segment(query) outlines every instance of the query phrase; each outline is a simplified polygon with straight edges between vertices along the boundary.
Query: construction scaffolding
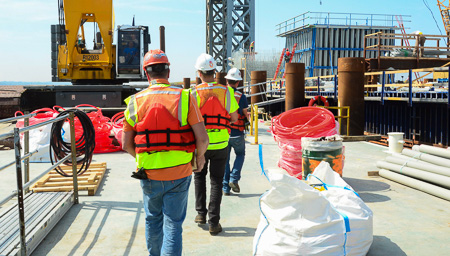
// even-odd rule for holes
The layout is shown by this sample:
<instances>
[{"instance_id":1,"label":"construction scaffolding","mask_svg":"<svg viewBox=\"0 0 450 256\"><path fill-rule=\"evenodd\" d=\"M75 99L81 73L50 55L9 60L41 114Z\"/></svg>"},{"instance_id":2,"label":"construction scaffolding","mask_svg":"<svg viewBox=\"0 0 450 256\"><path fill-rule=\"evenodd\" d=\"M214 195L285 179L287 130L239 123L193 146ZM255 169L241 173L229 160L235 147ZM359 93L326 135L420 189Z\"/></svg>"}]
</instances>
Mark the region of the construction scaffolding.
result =
<instances>
[{"instance_id":1,"label":"construction scaffolding","mask_svg":"<svg viewBox=\"0 0 450 256\"><path fill-rule=\"evenodd\" d=\"M398 28L395 16L407 17L411 16L374 14L342 13L333 13L307 12L276 25L277 37L286 37L286 48L292 49L294 44L298 44L292 62L301 62L306 64L306 77L333 75L337 73L337 59L343 57L363 57L364 45L364 39L366 35L379 32L388 33L393 33ZM380 52L373 50L367 52L367 58L375 58L380 54L385 55L386 51ZM380 44L395 45L395 40L385 39ZM411 22L408 20L403 20L403 22Z\"/></svg>"}]
</instances>

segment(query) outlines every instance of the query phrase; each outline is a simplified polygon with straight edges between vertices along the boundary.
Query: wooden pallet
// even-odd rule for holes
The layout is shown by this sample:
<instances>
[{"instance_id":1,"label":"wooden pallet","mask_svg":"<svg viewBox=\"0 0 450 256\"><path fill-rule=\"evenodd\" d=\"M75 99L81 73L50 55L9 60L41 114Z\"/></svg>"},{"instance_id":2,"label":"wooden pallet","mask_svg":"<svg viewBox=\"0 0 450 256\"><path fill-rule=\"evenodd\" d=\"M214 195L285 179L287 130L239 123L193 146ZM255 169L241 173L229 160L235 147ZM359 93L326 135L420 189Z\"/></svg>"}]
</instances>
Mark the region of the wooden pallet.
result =
<instances>
[{"instance_id":1,"label":"wooden pallet","mask_svg":"<svg viewBox=\"0 0 450 256\"><path fill-rule=\"evenodd\" d=\"M73 177L66 177L62 176L54 170L51 170L48 174L44 176L31 187L32 192L67 192L73 190ZM106 161L101 163L91 163L87 171L85 171L82 175L78 175L78 191L87 190L89 196L94 196L104 176L106 169ZM72 175L72 166L61 165L61 169L69 175Z\"/></svg>"}]
</instances>

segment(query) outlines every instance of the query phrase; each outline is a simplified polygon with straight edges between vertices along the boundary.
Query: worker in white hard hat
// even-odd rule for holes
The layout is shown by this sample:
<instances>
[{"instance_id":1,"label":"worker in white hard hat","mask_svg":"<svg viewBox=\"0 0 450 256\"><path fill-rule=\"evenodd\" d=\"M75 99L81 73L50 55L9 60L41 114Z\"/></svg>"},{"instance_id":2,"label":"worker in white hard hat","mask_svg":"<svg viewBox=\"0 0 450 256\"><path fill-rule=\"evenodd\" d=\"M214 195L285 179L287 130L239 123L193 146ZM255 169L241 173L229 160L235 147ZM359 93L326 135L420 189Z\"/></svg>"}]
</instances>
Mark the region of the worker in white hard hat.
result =
<instances>
[{"instance_id":1,"label":"worker in white hard hat","mask_svg":"<svg viewBox=\"0 0 450 256\"><path fill-rule=\"evenodd\" d=\"M234 89L234 96L239 105L238 114L238 121L232 124L231 125L231 131L228 146L228 159L226 165L225 173L223 181L223 193L226 197L230 195L230 190L236 193L240 193L240 188L238 182L240 180L242 167L245 159L245 126L248 124L247 113L248 104L246 96L241 92L236 89L242 79L240 70L236 68L230 69L225 77L227 80L227 84ZM232 168L231 167L229 162L232 148L236 155Z\"/></svg>"},{"instance_id":2,"label":"worker in white hard hat","mask_svg":"<svg viewBox=\"0 0 450 256\"><path fill-rule=\"evenodd\" d=\"M222 198L222 185L225 168L228 156L228 144L230 129L230 124L236 122L238 119L237 111L239 107L234 96L234 90L228 86L222 85L215 82L216 61L211 55L203 53L197 59L195 67L202 82L193 89L192 92L196 99L204 120L205 127L209 137L209 145L205 155L205 159L206 163L201 171L194 174L196 203L194 204L198 213L194 221L199 224L206 224L206 216L208 216L209 231L211 235L215 235L221 232L222 228L219 222L220 218L220 206ZM208 170L208 162L211 190L208 208L206 202L206 177Z\"/></svg>"},{"instance_id":3,"label":"worker in white hard hat","mask_svg":"<svg viewBox=\"0 0 450 256\"><path fill-rule=\"evenodd\" d=\"M415 47L413 51L413 55L420 54L420 57L423 57L424 53L424 49L420 47L424 47L425 42L426 40L426 38L421 31L414 31L413 34L416 38L415 39Z\"/></svg>"}]
</instances>

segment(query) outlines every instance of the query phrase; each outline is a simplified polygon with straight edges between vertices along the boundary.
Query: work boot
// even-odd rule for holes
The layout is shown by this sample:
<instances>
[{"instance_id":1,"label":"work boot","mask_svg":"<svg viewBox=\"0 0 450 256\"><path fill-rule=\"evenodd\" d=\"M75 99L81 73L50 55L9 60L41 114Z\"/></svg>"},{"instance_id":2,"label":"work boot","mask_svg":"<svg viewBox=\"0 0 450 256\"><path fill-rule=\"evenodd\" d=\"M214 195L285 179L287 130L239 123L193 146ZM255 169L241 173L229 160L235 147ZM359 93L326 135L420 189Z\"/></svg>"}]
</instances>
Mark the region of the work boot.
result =
<instances>
[{"instance_id":1,"label":"work boot","mask_svg":"<svg viewBox=\"0 0 450 256\"><path fill-rule=\"evenodd\" d=\"M211 235L216 235L222 231L222 228L219 222L217 225L210 224L209 227L209 231Z\"/></svg>"},{"instance_id":2,"label":"work boot","mask_svg":"<svg viewBox=\"0 0 450 256\"><path fill-rule=\"evenodd\" d=\"M227 193L227 191L223 191L223 195L225 196L229 196L232 194L228 191Z\"/></svg>"},{"instance_id":3,"label":"work boot","mask_svg":"<svg viewBox=\"0 0 450 256\"><path fill-rule=\"evenodd\" d=\"M195 218L195 223L202 224L206 224L206 217L204 215L198 214Z\"/></svg>"},{"instance_id":4,"label":"work boot","mask_svg":"<svg viewBox=\"0 0 450 256\"><path fill-rule=\"evenodd\" d=\"M237 182L236 183L230 182L229 185L231 187L232 191L236 193L240 193L240 188Z\"/></svg>"}]
</instances>

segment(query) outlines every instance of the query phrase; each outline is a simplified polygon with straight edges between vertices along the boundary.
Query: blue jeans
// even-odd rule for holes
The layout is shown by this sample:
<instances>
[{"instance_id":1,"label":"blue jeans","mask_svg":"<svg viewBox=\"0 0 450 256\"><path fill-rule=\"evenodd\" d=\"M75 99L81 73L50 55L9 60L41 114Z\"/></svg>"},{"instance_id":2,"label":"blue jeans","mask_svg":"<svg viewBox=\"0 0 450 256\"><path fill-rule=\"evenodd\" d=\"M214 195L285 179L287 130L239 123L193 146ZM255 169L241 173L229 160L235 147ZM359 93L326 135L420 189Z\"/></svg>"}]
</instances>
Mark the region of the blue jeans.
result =
<instances>
[{"instance_id":1,"label":"blue jeans","mask_svg":"<svg viewBox=\"0 0 450 256\"><path fill-rule=\"evenodd\" d=\"M146 215L146 227L145 232L148 251L150 256L159 255L182 255L182 227L186 214L188 196L188 192L191 180L191 175L184 178L172 181L141 180L141 186L143 190L144 207Z\"/></svg>"},{"instance_id":2,"label":"blue jeans","mask_svg":"<svg viewBox=\"0 0 450 256\"><path fill-rule=\"evenodd\" d=\"M229 182L236 183L240 180L241 176L241 171L245 158L245 135L229 139L228 152L228 159L226 165L224 177L223 182L223 191L228 193L230 190ZM230 172L230 166L229 162L232 148L233 148L236 156L233 166L233 168Z\"/></svg>"}]
</instances>

